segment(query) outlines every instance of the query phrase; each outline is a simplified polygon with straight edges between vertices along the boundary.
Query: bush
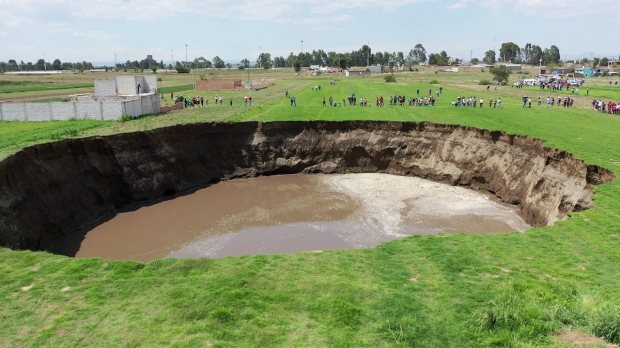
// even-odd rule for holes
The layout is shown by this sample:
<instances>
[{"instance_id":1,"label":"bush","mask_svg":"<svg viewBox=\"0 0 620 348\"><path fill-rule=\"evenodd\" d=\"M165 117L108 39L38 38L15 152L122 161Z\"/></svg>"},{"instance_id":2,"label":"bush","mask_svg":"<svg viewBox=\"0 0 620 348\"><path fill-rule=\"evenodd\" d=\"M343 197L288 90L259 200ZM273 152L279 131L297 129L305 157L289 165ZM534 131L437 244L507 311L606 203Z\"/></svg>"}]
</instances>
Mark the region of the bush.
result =
<instances>
[{"instance_id":1,"label":"bush","mask_svg":"<svg viewBox=\"0 0 620 348\"><path fill-rule=\"evenodd\" d=\"M157 78L157 81L160 82L162 81L162 78Z\"/></svg>"},{"instance_id":2,"label":"bush","mask_svg":"<svg viewBox=\"0 0 620 348\"><path fill-rule=\"evenodd\" d=\"M119 120L119 121L125 123L123 122L127 122L133 120L134 118L133 116L128 114L123 114L125 115L122 115L120 119Z\"/></svg>"},{"instance_id":3,"label":"bush","mask_svg":"<svg viewBox=\"0 0 620 348\"><path fill-rule=\"evenodd\" d=\"M392 74L384 76L385 82L390 83L396 82L396 79L394 75Z\"/></svg>"},{"instance_id":4,"label":"bush","mask_svg":"<svg viewBox=\"0 0 620 348\"><path fill-rule=\"evenodd\" d=\"M189 73L190 71L191 70L185 67L178 66L176 69L178 73Z\"/></svg>"},{"instance_id":5,"label":"bush","mask_svg":"<svg viewBox=\"0 0 620 348\"><path fill-rule=\"evenodd\" d=\"M431 84L439 84L439 82L435 79L433 80L432 80L428 83Z\"/></svg>"},{"instance_id":6,"label":"bush","mask_svg":"<svg viewBox=\"0 0 620 348\"><path fill-rule=\"evenodd\" d=\"M593 333L599 337L603 337L607 341L616 344L620 344L620 315L616 312L610 312L603 315L596 319L593 325Z\"/></svg>"},{"instance_id":7,"label":"bush","mask_svg":"<svg viewBox=\"0 0 620 348\"><path fill-rule=\"evenodd\" d=\"M501 65L498 67L496 67L490 70L491 74L493 74L495 78L493 79L497 81L497 82L508 81L508 78L511 73L511 72L505 65Z\"/></svg>"},{"instance_id":8,"label":"bush","mask_svg":"<svg viewBox=\"0 0 620 348\"><path fill-rule=\"evenodd\" d=\"M490 85L492 84L489 80L483 79L484 80L480 80L478 84L479 85Z\"/></svg>"}]
</instances>

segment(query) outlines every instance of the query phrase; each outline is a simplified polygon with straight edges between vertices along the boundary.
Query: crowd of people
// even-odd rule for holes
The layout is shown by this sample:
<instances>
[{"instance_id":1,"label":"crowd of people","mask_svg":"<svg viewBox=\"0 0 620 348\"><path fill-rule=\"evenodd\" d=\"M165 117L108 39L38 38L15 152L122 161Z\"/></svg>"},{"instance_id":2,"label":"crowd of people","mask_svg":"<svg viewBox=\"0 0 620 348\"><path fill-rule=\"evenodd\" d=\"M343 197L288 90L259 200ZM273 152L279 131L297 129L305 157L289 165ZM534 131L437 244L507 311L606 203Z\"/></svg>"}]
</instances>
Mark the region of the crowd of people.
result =
<instances>
[{"instance_id":1,"label":"crowd of people","mask_svg":"<svg viewBox=\"0 0 620 348\"><path fill-rule=\"evenodd\" d=\"M600 100L593 100L592 102L592 106L594 110L605 113L617 115L620 115L620 103L614 103L610 102L606 103Z\"/></svg>"},{"instance_id":2,"label":"crowd of people","mask_svg":"<svg viewBox=\"0 0 620 348\"><path fill-rule=\"evenodd\" d=\"M471 107L475 108L478 107L483 108L485 104L484 98L478 98L475 96L467 97L463 96L461 97L457 97L456 101L452 101L452 107ZM494 98L489 98L488 101L489 108L501 108L502 102L501 98L492 99Z\"/></svg>"}]
</instances>

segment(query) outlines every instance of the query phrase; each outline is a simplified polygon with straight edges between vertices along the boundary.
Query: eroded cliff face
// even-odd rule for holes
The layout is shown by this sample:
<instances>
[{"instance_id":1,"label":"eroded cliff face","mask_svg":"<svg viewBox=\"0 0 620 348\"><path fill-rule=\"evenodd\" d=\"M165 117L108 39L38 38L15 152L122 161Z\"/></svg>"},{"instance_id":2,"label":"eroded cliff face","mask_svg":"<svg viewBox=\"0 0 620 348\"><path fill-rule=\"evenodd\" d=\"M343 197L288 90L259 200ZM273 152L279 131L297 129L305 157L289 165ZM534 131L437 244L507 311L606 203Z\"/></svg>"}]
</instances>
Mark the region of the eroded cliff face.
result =
<instances>
[{"instance_id":1,"label":"eroded cliff face","mask_svg":"<svg viewBox=\"0 0 620 348\"><path fill-rule=\"evenodd\" d=\"M147 203L165 196L205 187L222 180L265 175L300 173L362 173L373 172L422 177L428 179L492 192L503 201L518 205L525 220L533 226L544 226L567 217L567 212L591 207L592 186L615 179L613 173L600 167L587 165L567 152L543 147L543 140L466 127L424 123L361 122L334 122L214 123L183 125L151 131L64 141L39 145L24 149L0 163L0 245L18 249L51 250L58 238L83 228L105 214L120 208Z\"/></svg>"}]
</instances>

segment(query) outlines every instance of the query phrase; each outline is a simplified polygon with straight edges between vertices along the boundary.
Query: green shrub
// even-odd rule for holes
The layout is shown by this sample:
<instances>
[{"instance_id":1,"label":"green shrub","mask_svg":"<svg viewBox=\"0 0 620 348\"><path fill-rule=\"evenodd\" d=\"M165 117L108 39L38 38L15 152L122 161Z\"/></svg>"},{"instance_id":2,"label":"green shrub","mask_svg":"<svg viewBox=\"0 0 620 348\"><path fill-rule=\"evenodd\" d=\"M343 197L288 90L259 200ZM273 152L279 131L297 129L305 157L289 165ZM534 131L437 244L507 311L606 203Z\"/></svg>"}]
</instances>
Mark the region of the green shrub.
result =
<instances>
[{"instance_id":1,"label":"green shrub","mask_svg":"<svg viewBox=\"0 0 620 348\"><path fill-rule=\"evenodd\" d=\"M396 82L396 79L394 75L392 74L384 76L385 82L390 83Z\"/></svg>"},{"instance_id":2,"label":"green shrub","mask_svg":"<svg viewBox=\"0 0 620 348\"><path fill-rule=\"evenodd\" d=\"M620 344L620 313L614 311L610 311L598 317L595 321L593 325L593 333L599 337L603 337L607 341L616 344Z\"/></svg>"},{"instance_id":3,"label":"green shrub","mask_svg":"<svg viewBox=\"0 0 620 348\"><path fill-rule=\"evenodd\" d=\"M431 84L439 84L438 80L434 79L435 80L432 80L428 83Z\"/></svg>"},{"instance_id":4,"label":"green shrub","mask_svg":"<svg viewBox=\"0 0 620 348\"><path fill-rule=\"evenodd\" d=\"M478 84L479 85L490 85L492 84L489 80L483 79L484 80L480 80Z\"/></svg>"},{"instance_id":5,"label":"green shrub","mask_svg":"<svg viewBox=\"0 0 620 348\"><path fill-rule=\"evenodd\" d=\"M125 115L122 115L120 119L119 120L119 121L124 123L125 122L133 120L134 118L133 116L128 114L123 114Z\"/></svg>"}]
</instances>

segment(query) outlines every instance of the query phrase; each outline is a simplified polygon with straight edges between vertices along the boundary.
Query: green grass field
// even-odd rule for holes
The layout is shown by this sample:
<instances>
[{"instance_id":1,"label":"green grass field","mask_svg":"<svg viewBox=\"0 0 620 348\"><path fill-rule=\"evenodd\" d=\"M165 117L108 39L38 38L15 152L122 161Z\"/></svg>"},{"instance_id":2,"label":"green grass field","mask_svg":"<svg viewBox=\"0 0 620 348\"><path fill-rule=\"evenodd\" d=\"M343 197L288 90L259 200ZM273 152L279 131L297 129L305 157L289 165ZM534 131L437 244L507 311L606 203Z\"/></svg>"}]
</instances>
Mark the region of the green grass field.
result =
<instances>
[{"instance_id":1,"label":"green grass field","mask_svg":"<svg viewBox=\"0 0 620 348\"><path fill-rule=\"evenodd\" d=\"M47 81L6 81L0 80L0 94L5 94L21 92L44 91L55 90L59 90L79 88L94 87L94 83L62 83Z\"/></svg>"},{"instance_id":2,"label":"green grass field","mask_svg":"<svg viewBox=\"0 0 620 348\"><path fill-rule=\"evenodd\" d=\"M620 180L596 187L593 209L577 213L551 227L532 229L526 232L491 235L444 234L424 237L416 236L383 244L375 248L281 255L232 257L216 260L161 260L148 263L94 259L73 259L39 252L0 250L0 347L485 347L572 347L553 338L563 330L591 333L620 344ZM588 110L586 96L577 96L586 106L571 108L521 108L520 91L507 86L487 94L476 82L489 74L423 74L397 75L398 83L388 84L377 78L281 78L275 86L253 93L254 106L243 106L243 96L250 92L174 92L188 97L200 95L210 99L209 107L195 107L126 122L76 121L56 123L0 123L0 159L27 145L51 140L42 136L68 128L79 129L78 137L153 129L175 124L211 121L360 120L427 121L466 125L547 139L547 145L569 151L590 164L597 164L620 174L620 117ZM425 95L443 86L436 107L374 106L375 98L382 95L388 103L390 95ZM502 97L502 109L482 108L453 108L450 103L458 96ZM372 106L321 107L323 96L341 101L351 93L367 98ZM610 93L608 98L620 102L620 91L592 86L591 93ZM298 99L294 108L284 96L285 90ZM214 95L224 95L224 105L213 106ZM322 91L311 91L311 85L321 85ZM537 98L536 88L526 91ZM438 84L427 83L437 78Z\"/></svg>"}]
</instances>

